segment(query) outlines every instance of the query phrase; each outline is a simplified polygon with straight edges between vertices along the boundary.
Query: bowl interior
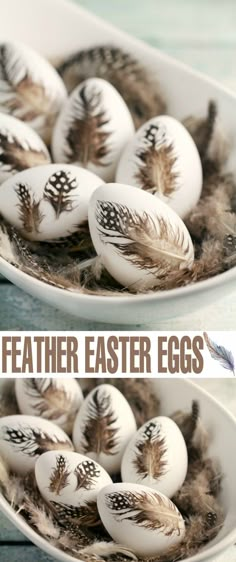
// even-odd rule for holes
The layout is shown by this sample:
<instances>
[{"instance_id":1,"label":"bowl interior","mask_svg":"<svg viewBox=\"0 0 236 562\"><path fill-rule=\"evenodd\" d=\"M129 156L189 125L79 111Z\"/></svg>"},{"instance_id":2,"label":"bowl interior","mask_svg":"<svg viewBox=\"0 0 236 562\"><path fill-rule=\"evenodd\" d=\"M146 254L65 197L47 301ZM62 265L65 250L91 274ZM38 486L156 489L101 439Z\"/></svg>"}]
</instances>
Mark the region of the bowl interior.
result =
<instances>
[{"instance_id":1,"label":"bowl interior","mask_svg":"<svg viewBox=\"0 0 236 562\"><path fill-rule=\"evenodd\" d=\"M190 114L205 115L208 100L213 99L217 101L222 124L231 141L232 148L227 167L230 171L234 171L234 162L236 155L236 96L212 81L143 43L129 36L68 1L62 0L41 0L35 4L32 11L32 0L23 0L19 3L15 0L0 0L1 17L0 22L0 37L23 41L51 59L60 58L78 49L106 43L112 43L131 52L147 66L153 75L159 77L167 101L169 113L180 120ZM78 293L50 288L44 283L40 284L0 259L0 272L21 288L44 301L77 316L82 316L90 320L129 324L148 322L157 322L157 318L167 319L188 313L206 305L224 296L227 287L227 294L235 288L236 268L210 279L182 289L173 290L153 295L140 295L123 298L85 296Z\"/></svg>"},{"instance_id":2,"label":"bowl interior","mask_svg":"<svg viewBox=\"0 0 236 562\"><path fill-rule=\"evenodd\" d=\"M199 400L201 407L201 415L204 423L210 434L210 455L219 460L224 478L222 487L221 500L225 513L225 519L223 527L215 539L208 544L200 553L190 558L186 559L186 562L197 562L215 559L221 552L236 541L236 489L235 484L236 462L236 457L232 454L235 441L236 425L236 420L215 400L201 388L191 381L175 379L169 380L161 379L152 381L153 389L161 399L161 413L167 415L171 414L178 409L189 410L192 399ZM60 551L40 536L30 528L20 515L16 514L6 501L0 494L0 508L3 512L21 532L27 536L34 543L55 558L64 562L71 562L75 560L72 556Z\"/></svg>"}]
</instances>

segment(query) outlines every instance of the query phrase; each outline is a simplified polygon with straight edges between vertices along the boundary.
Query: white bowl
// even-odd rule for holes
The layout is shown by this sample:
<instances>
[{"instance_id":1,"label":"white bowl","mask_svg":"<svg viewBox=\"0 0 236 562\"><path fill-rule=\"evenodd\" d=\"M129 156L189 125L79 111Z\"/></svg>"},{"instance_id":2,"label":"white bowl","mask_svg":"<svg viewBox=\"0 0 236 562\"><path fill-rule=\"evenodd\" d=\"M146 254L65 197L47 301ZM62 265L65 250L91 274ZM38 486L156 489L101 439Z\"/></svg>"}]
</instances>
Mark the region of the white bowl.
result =
<instances>
[{"instance_id":1,"label":"white bowl","mask_svg":"<svg viewBox=\"0 0 236 562\"><path fill-rule=\"evenodd\" d=\"M179 408L189 410L192 400L199 400L201 408L201 416L206 427L210 433L211 441L209 453L219 461L224 476L222 486L221 501L225 514L224 524L218 535L198 554L185 560L185 562L200 562L215 561L218 556L236 541L236 488L235 484L236 464L236 455L233 454L236 436L236 419L230 414L214 399L208 393L191 381L174 379L170 380L161 379L152 381L154 392L156 391L161 400L161 414L170 415ZM20 515L16 513L0 493L0 508L5 516L29 539L40 548L56 559L65 562L75 562L75 558L61 551L37 534L25 521Z\"/></svg>"},{"instance_id":2,"label":"white bowl","mask_svg":"<svg viewBox=\"0 0 236 562\"><path fill-rule=\"evenodd\" d=\"M215 82L190 69L156 50L118 30L82 9L64 0L41 0L35 3L32 11L32 0L7 0L0 0L0 37L24 41L43 54L52 58L68 54L78 49L106 43L113 43L131 52L158 76L166 97L170 114L181 119L189 114L204 115L209 99L215 99L218 103L220 115L225 129L232 139L232 150L229 162L229 170L234 169L233 164L236 154L236 96ZM34 296L58 308L74 315L92 320L121 324L131 324L156 322L158 317L163 320L176 318L219 300L235 288L236 268L210 279L190 286L156 294L116 297L87 296L55 288L32 278L13 267L0 258L0 272L19 287Z\"/></svg>"}]
</instances>

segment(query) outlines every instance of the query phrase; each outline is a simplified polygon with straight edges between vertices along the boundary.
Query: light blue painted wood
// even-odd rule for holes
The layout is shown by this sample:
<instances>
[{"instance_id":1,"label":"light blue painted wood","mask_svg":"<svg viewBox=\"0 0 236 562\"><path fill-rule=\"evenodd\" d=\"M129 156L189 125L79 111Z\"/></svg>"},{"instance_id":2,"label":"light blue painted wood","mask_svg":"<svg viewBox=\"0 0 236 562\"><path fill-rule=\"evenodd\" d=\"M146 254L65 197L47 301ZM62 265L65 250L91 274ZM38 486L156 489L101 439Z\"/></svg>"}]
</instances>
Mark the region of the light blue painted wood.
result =
<instances>
[{"instance_id":1,"label":"light blue painted wood","mask_svg":"<svg viewBox=\"0 0 236 562\"><path fill-rule=\"evenodd\" d=\"M8 547L10 546L0 546L0 562L20 562L18 561L27 562L54 562L55 559L49 556L37 548L31 545L26 547L14 546Z\"/></svg>"}]
</instances>

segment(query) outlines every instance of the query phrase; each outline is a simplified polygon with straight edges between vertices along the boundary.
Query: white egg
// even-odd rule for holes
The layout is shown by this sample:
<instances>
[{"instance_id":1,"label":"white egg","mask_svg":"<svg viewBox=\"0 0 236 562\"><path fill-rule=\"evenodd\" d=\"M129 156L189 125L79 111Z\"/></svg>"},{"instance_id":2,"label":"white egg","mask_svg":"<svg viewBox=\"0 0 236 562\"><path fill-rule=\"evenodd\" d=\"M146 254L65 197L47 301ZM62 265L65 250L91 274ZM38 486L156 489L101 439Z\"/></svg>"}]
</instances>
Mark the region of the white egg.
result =
<instances>
[{"instance_id":1,"label":"white egg","mask_svg":"<svg viewBox=\"0 0 236 562\"><path fill-rule=\"evenodd\" d=\"M87 457L73 452L67 452L58 450L45 453L37 460L35 467L35 474L37 485L42 496L47 502L56 514L59 519L61 524L66 523L71 523L79 525L90 526L96 525L99 521L99 517L97 509L97 496L100 490L105 486L109 485L112 481L110 477L107 473L99 464Z\"/></svg>"},{"instance_id":2,"label":"white egg","mask_svg":"<svg viewBox=\"0 0 236 562\"><path fill-rule=\"evenodd\" d=\"M52 164L44 166L31 168L13 176L0 186L0 203L1 213L6 220L20 231L24 237L33 240L50 240L68 236L79 229L88 219L88 206L89 200L94 190L103 183L99 177L88 171L78 167L64 164Z\"/></svg>"},{"instance_id":3,"label":"white egg","mask_svg":"<svg viewBox=\"0 0 236 562\"><path fill-rule=\"evenodd\" d=\"M80 386L75 379L28 378L16 379L15 384L15 389L16 397L19 409L22 414L39 416L52 421L68 433L71 433L75 417L83 401L83 395Z\"/></svg>"},{"instance_id":4,"label":"white egg","mask_svg":"<svg viewBox=\"0 0 236 562\"><path fill-rule=\"evenodd\" d=\"M73 441L76 451L86 455L98 462L111 474L117 473L120 470L122 457L127 444L136 430L136 422L132 411L127 401L120 391L113 386L108 384L102 384L92 390L85 399L76 418L73 431Z\"/></svg>"},{"instance_id":5,"label":"white egg","mask_svg":"<svg viewBox=\"0 0 236 562\"><path fill-rule=\"evenodd\" d=\"M73 446L69 438L64 431L52 422L35 416L21 415L14 415L0 418L0 453L6 461L10 469L19 474L26 474L34 469L37 458L48 450L73 450Z\"/></svg>"},{"instance_id":6,"label":"white egg","mask_svg":"<svg viewBox=\"0 0 236 562\"><path fill-rule=\"evenodd\" d=\"M139 556L150 557L154 557L166 551L181 542L185 533L185 526L183 518L174 503L164 495L148 487L136 484L124 483L120 483L107 486L100 491L97 502L99 514L104 525L113 540L129 548Z\"/></svg>"},{"instance_id":7,"label":"white egg","mask_svg":"<svg viewBox=\"0 0 236 562\"><path fill-rule=\"evenodd\" d=\"M104 266L108 271L118 282L132 290L145 289L158 287L159 277L162 281L172 268L182 269L191 268L194 258L194 249L189 233L179 216L168 206L159 199L144 191L127 185L115 184L107 184L97 189L91 199L89 206L89 227L94 246Z\"/></svg>"},{"instance_id":8,"label":"white egg","mask_svg":"<svg viewBox=\"0 0 236 562\"><path fill-rule=\"evenodd\" d=\"M6 114L0 113L0 183L4 182L8 178L19 172L32 167L50 163L51 159L45 144L37 133L26 124L19 120Z\"/></svg>"},{"instance_id":9,"label":"white egg","mask_svg":"<svg viewBox=\"0 0 236 562\"><path fill-rule=\"evenodd\" d=\"M184 218L198 202L202 188L202 166L197 148L191 136L185 127L177 120L169 116L160 116L151 119L139 129L134 137L124 150L117 169L116 182L132 185L154 194L169 205L180 217Z\"/></svg>"},{"instance_id":10,"label":"white egg","mask_svg":"<svg viewBox=\"0 0 236 562\"><path fill-rule=\"evenodd\" d=\"M1 84L0 95L0 111L10 114L26 122L42 136L46 141L50 136L50 130L61 107L67 96L65 85L57 72L49 62L28 46L22 43L14 41L7 41L0 43L0 80Z\"/></svg>"},{"instance_id":11,"label":"white egg","mask_svg":"<svg viewBox=\"0 0 236 562\"><path fill-rule=\"evenodd\" d=\"M176 423L168 417L160 416L147 421L135 434L127 446L122 460L121 471L123 481L146 485L171 498L181 487L186 477L188 463L187 448L182 434Z\"/></svg>"},{"instance_id":12,"label":"white egg","mask_svg":"<svg viewBox=\"0 0 236 562\"><path fill-rule=\"evenodd\" d=\"M89 169L106 181L110 181L114 179L116 167L122 151L135 132L133 121L130 113L123 99L111 84L102 79L96 78L90 78L76 87L62 109L55 126L52 141L52 153L55 162L62 162L75 163Z\"/></svg>"}]
</instances>

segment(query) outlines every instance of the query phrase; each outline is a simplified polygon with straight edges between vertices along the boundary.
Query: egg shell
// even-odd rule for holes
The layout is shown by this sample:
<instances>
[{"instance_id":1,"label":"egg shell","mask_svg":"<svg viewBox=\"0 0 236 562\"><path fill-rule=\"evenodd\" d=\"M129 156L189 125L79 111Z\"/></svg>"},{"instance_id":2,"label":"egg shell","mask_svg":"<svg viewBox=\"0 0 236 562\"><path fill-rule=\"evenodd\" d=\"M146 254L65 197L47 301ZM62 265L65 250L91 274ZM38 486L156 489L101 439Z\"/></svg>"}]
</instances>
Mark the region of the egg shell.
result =
<instances>
[{"instance_id":1,"label":"egg shell","mask_svg":"<svg viewBox=\"0 0 236 562\"><path fill-rule=\"evenodd\" d=\"M42 379L38 378L15 379L15 389L16 397L19 409L22 414L38 416L52 421L67 433L71 433L75 417L83 401L83 395L80 386L75 379L58 379L46 378Z\"/></svg>"},{"instance_id":2,"label":"egg shell","mask_svg":"<svg viewBox=\"0 0 236 562\"><path fill-rule=\"evenodd\" d=\"M17 41L7 41L0 43L0 63L2 70L1 80L2 84L0 95L0 111L10 114L26 122L42 136L47 139L48 135L48 131L67 96L66 88L60 76L51 64L29 46Z\"/></svg>"},{"instance_id":3,"label":"egg shell","mask_svg":"<svg viewBox=\"0 0 236 562\"><path fill-rule=\"evenodd\" d=\"M99 519L96 502L99 491L105 486L109 485L112 481L109 475L99 464L87 457L74 452L56 451L51 451L42 455L37 461L35 467L35 474L37 485L42 496L58 516L61 524L65 522L71 522L88 526L92 526L98 523Z\"/></svg>"},{"instance_id":4,"label":"egg shell","mask_svg":"<svg viewBox=\"0 0 236 562\"><path fill-rule=\"evenodd\" d=\"M127 444L136 430L136 422L132 411L127 401L120 391L113 386L108 384L101 384L90 392L85 399L76 418L73 430L73 441L76 451L86 455L101 464L109 474L114 474L120 471L122 457Z\"/></svg>"},{"instance_id":5,"label":"egg shell","mask_svg":"<svg viewBox=\"0 0 236 562\"><path fill-rule=\"evenodd\" d=\"M68 236L79 229L88 218L88 206L89 200L94 190L103 183L99 177L88 171L78 167L64 164L51 164L45 166L35 167L17 174L3 183L0 189L0 206L2 215L8 222L21 231L24 237L33 240L50 240Z\"/></svg>"},{"instance_id":6,"label":"egg shell","mask_svg":"<svg viewBox=\"0 0 236 562\"><path fill-rule=\"evenodd\" d=\"M135 136L126 147L123 152L116 173L116 181L121 184L126 183L151 192L169 205L183 219L194 207L200 198L202 187L202 166L197 148L191 136L185 127L173 117L164 115L152 118L137 131Z\"/></svg>"},{"instance_id":7,"label":"egg shell","mask_svg":"<svg viewBox=\"0 0 236 562\"><path fill-rule=\"evenodd\" d=\"M99 492L97 501L99 514L104 525L113 540L129 548L138 556L153 557L165 552L170 548L175 546L182 541L185 533L185 526L183 518L177 508L170 499L156 491L148 487L129 483L120 483L110 485L104 488Z\"/></svg>"},{"instance_id":8,"label":"egg shell","mask_svg":"<svg viewBox=\"0 0 236 562\"><path fill-rule=\"evenodd\" d=\"M181 487L186 477L188 462L187 448L182 434L176 423L170 418L164 416L160 416L147 421L136 433L131 439L126 449L122 460L121 471L123 481L146 485L171 498Z\"/></svg>"},{"instance_id":9,"label":"egg shell","mask_svg":"<svg viewBox=\"0 0 236 562\"><path fill-rule=\"evenodd\" d=\"M172 267L172 263L180 268L191 268L194 258L194 251L192 242L188 231L180 217L161 200L142 190L126 185L114 183L102 186L95 191L89 203L89 224L90 232L95 249L107 271L120 283L131 290L146 289L151 288L157 284L159 271L163 274L163 263ZM148 256L151 256L151 263Z\"/></svg>"},{"instance_id":10,"label":"egg shell","mask_svg":"<svg viewBox=\"0 0 236 562\"><path fill-rule=\"evenodd\" d=\"M48 450L53 450L57 449L66 450L73 450L73 446L70 439L62 429L50 421L35 416L19 415L13 415L0 418L0 453L6 461L10 469L17 473L24 475L33 470L36 462L37 458Z\"/></svg>"},{"instance_id":11,"label":"egg shell","mask_svg":"<svg viewBox=\"0 0 236 562\"><path fill-rule=\"evenodd\" d=\"M52 140L52 152L54 161L75 163L82 165L98 175L105 181L110 181L114 179L116 167L124 147L134 134L135 130L131 115L123 99L114 87L103 79L95 78L90 78L76 87L64 105L55 125Z\"/></svg>"},{"instance_id":12,"label":"egg shell","mask_svg":"<svg viewBox=\"0 0 236 562\"><path fill-rule=\"evenodd\" d=\"M0 184L6 180L11 176L25 169L33 167L38 165L49 164L51 160L50 156L45 144L38 134L26 124L19 120L11 116L1 113L0 114Z\"/></svg>"}]
</instances>

